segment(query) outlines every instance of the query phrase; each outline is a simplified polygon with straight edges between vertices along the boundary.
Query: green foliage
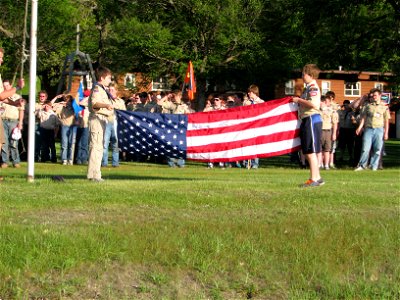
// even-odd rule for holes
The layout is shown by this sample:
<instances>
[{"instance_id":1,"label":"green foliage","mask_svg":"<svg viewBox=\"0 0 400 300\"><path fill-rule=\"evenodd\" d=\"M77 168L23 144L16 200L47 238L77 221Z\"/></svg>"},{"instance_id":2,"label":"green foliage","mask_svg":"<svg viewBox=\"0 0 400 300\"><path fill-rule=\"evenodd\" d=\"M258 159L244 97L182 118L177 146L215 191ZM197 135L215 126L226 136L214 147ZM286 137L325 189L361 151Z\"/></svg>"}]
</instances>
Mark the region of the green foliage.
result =
<instances>
[{"instance_id":1,"label":"green foliage","mask_svg":"<svg viewBox=\"0 0 400 300\"><path fill-rule=\"evenodd\" d=\"M339 64L345 69L399 72L400 60L398 54L399 44L399 6L397 1L376 1L366 0L351 2L342 0L328 1L306 0L278 0L274 1L258 0L220 0L216 1L200 0L166 0L144 1L104 0L54 1L44 0L39 2L38 59L38 70L46 87L54 86L60 76L60 69L66 55L76 49L76 24L80 23L82 31L80 49L99 63L108 65L114 72L139 71L154 77L173 73L180 84L188 61L192 59L199 82L199 93L204 92L205 83L224 85L226 81L232 82L242 89L254 82L272 89L275 81L284 79L290 71L310 62L314 62L324 69L336 69ZM4 12L0 21L0 45L6 47L7 54L2 73L8 77L16 71L21 59L22 23L14 20L23 20L25 1L2 0L2 7Z\"/></svg>"}]
</instances>

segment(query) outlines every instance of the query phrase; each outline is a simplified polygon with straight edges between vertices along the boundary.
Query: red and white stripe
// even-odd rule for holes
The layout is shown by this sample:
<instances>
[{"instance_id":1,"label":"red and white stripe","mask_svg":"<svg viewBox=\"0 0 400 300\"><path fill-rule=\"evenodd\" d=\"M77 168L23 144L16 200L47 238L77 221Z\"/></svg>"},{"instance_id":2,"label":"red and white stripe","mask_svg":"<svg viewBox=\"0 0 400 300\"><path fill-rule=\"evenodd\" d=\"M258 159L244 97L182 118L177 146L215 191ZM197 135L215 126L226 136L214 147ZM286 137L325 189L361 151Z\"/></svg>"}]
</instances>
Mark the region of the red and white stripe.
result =
<instances>
[{"instance_id":1,"label":"red and white stripe","mask_svg":"<svg viewBox=\"0 0 400 300\"><path fill-rule=\"evenodd\" d=\"M297 104L290 102L291 97L287 97L249 106L244 106L223 110L204 113L196 113L188 115L187 141L187 159L210 162L224 162L255 158L277 156L295 151L300 148L299 129L300 125L297 112L298 108Z\"/></svg>"}]
</instances>

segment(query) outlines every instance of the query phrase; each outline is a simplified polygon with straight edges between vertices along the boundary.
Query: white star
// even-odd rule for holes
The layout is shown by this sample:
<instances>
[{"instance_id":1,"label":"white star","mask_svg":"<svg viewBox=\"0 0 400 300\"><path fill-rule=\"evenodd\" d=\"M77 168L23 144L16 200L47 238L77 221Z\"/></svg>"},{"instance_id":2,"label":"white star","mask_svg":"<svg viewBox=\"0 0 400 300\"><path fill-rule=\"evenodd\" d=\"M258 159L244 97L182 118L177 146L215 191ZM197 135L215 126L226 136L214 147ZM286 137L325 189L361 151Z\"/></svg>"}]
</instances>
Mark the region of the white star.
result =
<instances>
[{"instance_id":1,"label":"white star","mask_svg":"<svg viewBox=\"0 0 400 300\"><path fill-rule=\"evenodd\" d=\"M170 135L171 131L172 130L167 130L167 134L168 132Z\"/></svg>"},{"instance_id":2,"label":"white star","mask_svg":"<svg viewBox=\"0 0 400 300\"><path fill-rule=\"evenodd\" d=\"M172 122L172 120L168 120L168 124L171 124Z\"/></svg>"},{"instance_id":3,"label":"white star","mask_svg":"<svg viewBox=\"0 0 400 300\"><path fill-rule=\"evenodd\" d=\"M160 132L159 131L157 128L155 131L156 134Z\"/></svg>"},{"instance_id":4,"label":"white star","mask_svg":"<svg viewBox=\"0 0 400 300\"><path fill-rule=\"evenodd\" d=\"M183 143L183 141L179 141L179 144L182 145Z\"/></svg>"},{"instance_id":5,"label":"white star","mask_svg":"<svg viewBox=\"0 0 400 300\"><path fill-rule=\"evenodd\" d=\"M139 128L140 124L139 121L138 123L137 121L136 126L138 126Z\"/></svg>"},{"instance_id":6,"label":"white star","mask_svg":"<svg viewBox=\"0 0 400 300\"><path fill-rule=\"evenodd\" d=\"M162 134L161 139L165 139L165 135L163 135Z\"/></svg>"},{"instance_id":7,"label":"white star","mask_svg":"<svg viewBox=\"0 0 400 300\"><path fill-rule=\"evenodd\" d=\"M148 125L149 128L152 128L153 126L152 122L151 124L150 122Z\"/></svg>"},{"instance_id":8,"label":"white star","mask_svg":"<svg viewBox=\"0 0 400 300\"><path fill-rule=\"evenodd\" d=\"M173 139L177 139L177 135L173 135Z\"/></svg>"},{"instance_id":9,"label":"white star","mask_svg":"<svg viewBox=\"0 0 400 300\"><path fill-rule=\"evenodd\" d=\"M159 123L159 119L156 119L155 122L158 123Z\"/></svg>"},{"instance_id":10,"label":"white star","mask_svg":"<svg viewBox=\"0 0 400 300\"><path fill-rule=\"evenodd\" d=\"M143 118L142 121L145 122L146 120L146 118Z\"/></svg>"}]
</instances>

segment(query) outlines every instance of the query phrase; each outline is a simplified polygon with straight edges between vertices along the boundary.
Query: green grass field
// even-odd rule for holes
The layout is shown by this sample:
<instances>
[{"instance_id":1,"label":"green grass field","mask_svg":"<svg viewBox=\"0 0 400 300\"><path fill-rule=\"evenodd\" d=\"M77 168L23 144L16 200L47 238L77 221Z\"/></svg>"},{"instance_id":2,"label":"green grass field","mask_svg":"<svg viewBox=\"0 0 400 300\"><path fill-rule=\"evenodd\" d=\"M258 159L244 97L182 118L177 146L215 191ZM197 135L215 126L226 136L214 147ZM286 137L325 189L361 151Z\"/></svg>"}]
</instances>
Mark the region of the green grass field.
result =
<instances>
[{"instance_id":1,"label":"green grass field","mask_svg":"<svg viewBox=\"0 0 400 300\"><path fill-rule=\"evenodd\" d=\"M289 162L288 156L262 160L262 168L257 170L235 169L206 169L204 164L189 163L185 169L171 169L164 165L137 163L122 163L121 168L103 168L104 183L87 182L85 166L65 166L39 163L35 165L35 182L26 182L26 168L16 169L10 168L0 171L5 178L0 184L0 299L400 299L400 180L400 141L392 140L386 144L385 169L381 171L354 172L349 168L321 171L326 183L323 187L302 189L297 186L308 178L308 170L301 170ZM65 183L51 181L54 174L65 177Z\"/></svg>"}]
</instances>

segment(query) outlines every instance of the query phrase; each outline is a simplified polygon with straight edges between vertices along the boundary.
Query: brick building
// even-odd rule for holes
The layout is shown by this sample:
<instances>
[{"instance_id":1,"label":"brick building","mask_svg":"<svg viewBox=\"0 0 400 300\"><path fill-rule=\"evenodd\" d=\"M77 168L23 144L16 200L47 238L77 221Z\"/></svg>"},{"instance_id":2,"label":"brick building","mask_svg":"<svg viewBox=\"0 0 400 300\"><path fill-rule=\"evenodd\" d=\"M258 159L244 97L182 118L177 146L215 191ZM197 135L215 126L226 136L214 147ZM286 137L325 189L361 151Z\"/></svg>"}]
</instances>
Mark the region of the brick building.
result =
<instances>
[{"instance_id":1,"label":"brick building","mask_svg":"<svg viewBox=\"0 0 400 300\"><path fill-rule=\"evenodd\" d=\"M392 94L391 82L392 82L395 75L389 72L385 73L362 71L344 71L340 69L338 70L322 70L317 81L321 89L322 96L328 91L334 91L336 95L336 100L340 105L346 99L352 101L357 99L361 96L368 93L372 88L379 88L384 92ZM300 95L304 87L301 71L293 72L292 78L285 83L276 87L275 94L277 98L284 97L290 95Z\"/></svg>"}]
</instances>

